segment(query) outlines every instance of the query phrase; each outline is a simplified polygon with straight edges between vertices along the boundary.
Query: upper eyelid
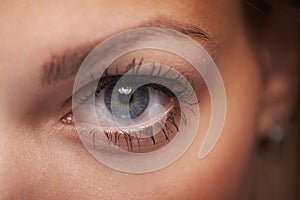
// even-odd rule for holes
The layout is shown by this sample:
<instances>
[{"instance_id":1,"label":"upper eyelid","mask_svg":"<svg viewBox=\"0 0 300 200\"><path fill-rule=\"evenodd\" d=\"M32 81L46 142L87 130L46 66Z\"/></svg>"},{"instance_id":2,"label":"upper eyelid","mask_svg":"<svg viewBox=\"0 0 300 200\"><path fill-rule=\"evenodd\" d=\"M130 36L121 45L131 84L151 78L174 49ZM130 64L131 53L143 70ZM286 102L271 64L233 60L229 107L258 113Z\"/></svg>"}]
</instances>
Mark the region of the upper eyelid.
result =
<instances>
[{"instance_id":1,"label":"upper eyelid","mask_svg":"<svg viewBox=\"0 0 300 200\"><path fill-rule=\"evenodd\" d=\"M99 43L98 40L97 42L86 44L74 49L70 50L59 55L51 55L50 61L46 62L43 66L43 71L41 81L42 86L51 85L55 84L58 81L69 79L71 77L75 76L82 62L95 45L95 43ZM159 16L153 20L144 23L132 28L143 27L153 27L170 28L191 36L206 46L208 51L213 55L217 45L216 39L212 37L208 34L199 28L192 25L170 19L166 17Z\"/></svg>"},{"instance_id":2,"label":"upper eyelid","mask_svg":"<svg viewBox=\"0 0 300 200\"><path fill-rule=\"evenodd\" d=\"M143 55L141 58L134 56L132 57L135 59L127 59L127 61L123 61L121 60L120 59L121 63L113 63L110 67L106 69L103 75L106 76L121 76L125 73L132 68L140 65L144 62L146 64L150 64L150 63L154 64L152 59L148 60L147 56ZM188 80L192 86L193 87L195 87L193 83L198 82L197 87L201 85L202 88L203 84L202 80L199 80L198 77L194 77L194 74L193 67L187 67L191 64L189 63L179 61L179 62L172 60L168 61L173 63L171 67L173 69L176 71ZM70 105L74 104L75 105L76 103L72 102L73 100L73 96L74 95L80 90L92 82L95 81L99 82L99 81L95 75L91 71L88 75L90 79L80 88L79 87L77 91L73 91L73 95L66 97L66 99L64 100L60 109L68 109L70 113L71 112ZM135 60L137 65L131 66L133 65L131 65ZM170 73L171 77L175 73ZM156 63L157 66L162 65L157 63ZM127 63L123 66L122 63ZM90 93L91 96L94 93ZM78 103L77 105L81 106Z\"/></svg>"},{"instance_id":3,"label":"upper eyelid","mask_svg":"<svg viewBox=\"0 0 300 200\"><path fill-rule=\"evenodd\" d=\"M150 76L157 79L158 78L162 79L162 78L166 80L164 81L171 81L175 80L170 78L172 77L164 77L162 73L162 76L151 75L147 75L131 74L127 75L129 76L133 76L146 77L150 77ZM72 98L78 96L76 95L82 96L79 93L82 89L87 88L88 88L89 84L95 83L98 84L98 80L96 79L92 79L91 81L78 90L73 94ZM89 91L85 98L78 103L75 103L79 106L83 104L83 103L87 101L94 95L96 91L92 90L93 91ZM106 74L105 77L100 79L99 82L103 81L106 79L117 77L121 77L123 76L119 74L115 74L109 73L110 74ZM180 83L179 81L178 83ZM75 107L77 107L76 105Z\"/></svg>"}]
</instances>

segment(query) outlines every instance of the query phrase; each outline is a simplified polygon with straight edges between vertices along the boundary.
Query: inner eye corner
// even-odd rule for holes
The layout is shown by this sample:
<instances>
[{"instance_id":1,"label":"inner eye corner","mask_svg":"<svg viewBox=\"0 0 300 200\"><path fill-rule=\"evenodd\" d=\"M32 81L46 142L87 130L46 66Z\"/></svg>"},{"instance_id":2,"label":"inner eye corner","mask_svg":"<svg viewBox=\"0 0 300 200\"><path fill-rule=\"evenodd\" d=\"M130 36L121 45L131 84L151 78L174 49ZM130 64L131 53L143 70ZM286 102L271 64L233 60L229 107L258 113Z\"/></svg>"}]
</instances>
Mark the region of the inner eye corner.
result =
<instances>
[{"instance_id":1,"label":"inner eye corner","mask_svg":"<svg viewBox=\"0 0 300 200\"><path fill-rule=\"evenodd\" d=\"M74 116L72 112L70 112L66 114L61 118L60 119L59 121L65 125L75 125L74 118Z\"/></svg>"}]
</instances>

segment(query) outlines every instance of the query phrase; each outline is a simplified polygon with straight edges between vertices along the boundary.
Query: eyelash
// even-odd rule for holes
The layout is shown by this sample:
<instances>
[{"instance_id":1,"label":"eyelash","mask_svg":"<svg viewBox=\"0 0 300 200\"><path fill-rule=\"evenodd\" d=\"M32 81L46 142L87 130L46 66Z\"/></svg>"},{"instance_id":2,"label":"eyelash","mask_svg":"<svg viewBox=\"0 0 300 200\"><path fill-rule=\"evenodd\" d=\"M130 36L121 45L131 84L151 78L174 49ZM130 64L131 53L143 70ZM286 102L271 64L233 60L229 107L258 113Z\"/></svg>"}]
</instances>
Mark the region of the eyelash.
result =
<instances>
[{"instance_id":1,"label":"eyelash","mask_svg":"<svg viewBox=\"0 0 300 200\"><path fill-rule=\"evenodd\" d=\"M141 147L140 144L140 140L138 136L142 132L147 132L147 130L152 141L152 145L156 145L158 143L152 133L154 126L159 126L163 135L165 140L169 142L170 137L175 130L176 134L179 130L179 125L175 119L177 115L180 117L182 123L185 124L187 123L186 118L184 112L180 111L180 107L175 106L168 112L166 116L165 123L159 122L146 126L136 130L130 131L116 131L108 130L100 131L95 128L90 128L88 132L92 135L93 141L93 146L95 146L95 138L97 134L104 134L108 140L108 144L112 143L112 144L120 146L122 137L125 142L128 151L133 151L133 145L135 139L138 146L139 152ZM200 103L190 101L194 91L189 90L186 83L180 87L175 90L175 86L182 81L180 75L173 77L172 76L168 77L172 68L161 75L162 65L157 66L154 62L148 75L143 74L139 74L140 72L139 68L142 63L143 59L142 58L137 66L134 58L131 63L127 65L126 72L133 67L137 67L137 69L127 76L133 76L135 79L129 79L137 81L140 79L149 78L146 80L153 80L154 83L150 83L145 86L147 86L164 93L169 97L174 99L175 97L177 101L190 105L194 105ZM100 80L97 85L96 91L91 91L83 96L78 103L78 106L82 105L94 96L98 97L97 96L101 91L105 91L106 87L111 84L115 84L123 75L118 75L118 68L116 68L115 73L116 75L109 74L107 70L105 71L104 76ZM157 79L164 79L168 82L165 86L155 83ZM90 83L97 81L92 74ZM63 122L70 124L64 117ZM67 115L70 118L72 111ZM156 69L157 73L154 73Z\"/></svg>"},{"instance_id":2,"label":"eyelash","mask_svg":"<svg viewBox=\"0 0 300 200\"><path fill-rule=\"evenodd\" d=\"M125 140L128 152L133 151L134 145L133 147L134 139L137 141L138 145L139 152L141 152L140 149L140 141L141 139L137 136L140 135L141 137L142 132L146 132L150 133L151 134L155 124L153 125L149 125L146 127L140 128L140 130L128 131L116 131L106 130L102 132L95 129L90 130L91 135L92 133L93 141L93 145L95 148L95 135L104 133L108 141L108 146L111 142L114 145L118 145L120 148L120 142L122 138ZM161 122L157 122L155 125L160 127L164 137L166 141L170 142L170 135L173 134L172 128L165 123ZM179 131L178 125L175 119L175 115L176 115L174 111L170 111L167 115L166 121L170 122L170 123L177 132ZM157 143L155 139L154 135L149 135L152 141L152 145L156 145ZM145 130L147 129L150 130L149 132ZM175 108L173 109L177 109L179 108Z\"/></svg>"},{"instance_id":3,"label":"eyelash","mask_svg":"<svg viewBox=\"0 0 300 200\"><path fill-rule=\"evenodd\" d=\"M173 91L172 89L175 84L181 80L180 76L178 75L174 80L171 76L167 78L167 76L170 72L173 69L171 68L161 76L160 77L160 73L159 73L155 75L153 74L157 66L154 62L150 71L149 75L139 75L140 70L139 69L140 65L142 65L143 60L142 58L137 67L138 67L136 71L133 71L131 75L127 75L127 76L131 76L136 79L136 76L139 76L141 78L148 78L146 79L151 80L154 78L165 78L173 81L169 84L171 85L164 86L153 83L151 84L147 84L147 86L149 86L153 88L162 92L164 92L171 97L175 97L175 93L177 98L179 97L179 99L178 100L189 105L194 105L199 103L199 101L195 102L190 101L193 94L192 90L188 90L187 83L188 85L187 81L184 86L176 91L172 92ZM104 77L100 79L99 84L98 82L97 90L95 91L92 91L80 100L78 104L80 105L84 103L86 101L94 96L96 92L96 94L103 90L106 86L110 84L118 81L122 76L123 75L115 75L109 74L107 70L105 70L104 75ZM126 71L130 70L131 67L136 67L135 59L135 57L131 63L127 65L127 67ZM92 73L90 76L91 78L90 82L92 82L99 81L94 77ZM119 71L117 67L114 74L119 74ZM157 71L161 72L162 65L159 65L159 70ZM194 87L194 84L192 80L191 83L192 87ZM189 78L186 79L189 81Z\"/></svg>"}]
</instances>

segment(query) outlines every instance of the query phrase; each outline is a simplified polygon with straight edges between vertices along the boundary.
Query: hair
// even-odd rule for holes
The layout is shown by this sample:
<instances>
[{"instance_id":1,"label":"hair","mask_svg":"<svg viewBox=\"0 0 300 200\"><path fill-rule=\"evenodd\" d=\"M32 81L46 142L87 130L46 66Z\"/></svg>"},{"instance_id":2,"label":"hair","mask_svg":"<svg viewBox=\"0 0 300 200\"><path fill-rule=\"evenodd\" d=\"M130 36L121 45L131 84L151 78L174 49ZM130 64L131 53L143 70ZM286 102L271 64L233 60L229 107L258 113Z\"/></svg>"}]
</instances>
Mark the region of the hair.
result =
<instances>
[{"instance_id":1,"label":"hair","mask_svg":"<svg viewBox=\"0 0 300 200\"><path fill-rule=\"evenodd\" d=\"M276 143L268 138L264 138L259 142L257 158L255 160L255 166L253 174L254 179L251 184L250 193L250 199L258 200L273 199L271 200L288 199L300 199L300 194L299 190L300 186L300 136L300 92L298 92L297 99L291 116L286 127L286 133L285 138L281 141ZM287 66L285 70L289 70L290 73L296 73L295 80L300 73L299 52L300 40L299 42L300 26L300 1L296 0L243 0L243 7L245 22L250 39L254 43L256 47L261 47L260 43L264 43L263 38L266 38L265 32L266 27L271 23L275 23L275 27L284 31L287 35L282 37L294 37L296 47L292 55L296 56L297 66ZM300 87L299 80L296 81L297 92ZM284 42L284 38L278 38L277 42ZM274 21L274 16L280 14L280 16L275 16L281 20ZM275 35L278 30L274 30Z\"/></svg>"}]
</instances>

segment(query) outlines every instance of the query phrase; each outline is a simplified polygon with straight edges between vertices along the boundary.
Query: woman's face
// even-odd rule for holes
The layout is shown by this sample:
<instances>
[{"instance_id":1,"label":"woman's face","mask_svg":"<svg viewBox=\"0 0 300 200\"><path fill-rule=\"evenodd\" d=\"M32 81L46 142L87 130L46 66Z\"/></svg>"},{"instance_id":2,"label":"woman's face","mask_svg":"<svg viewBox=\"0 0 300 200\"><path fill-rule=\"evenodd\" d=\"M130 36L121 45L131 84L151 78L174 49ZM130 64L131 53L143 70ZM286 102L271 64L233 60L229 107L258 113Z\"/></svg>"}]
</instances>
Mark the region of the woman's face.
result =
<instances>
[{"instance_id":1,"label":"woman's face","mask_svg":"<svg viewBox=\"0 0 300 200\"><path fill-rule=\"evenodd\" d=\"M239 1L193 1L177 1L171 0L161 1L115 0L105 1L99 0L79 1L26 1L2 0L0 6L0 64L0 132L1 136L0 145L0 189L1 199L115 199L236 199L245 190L257 129L260 104L260 96L262 88L260 70L255 60L245 33ZM183 26L188 26L203 30L209 37L208 40L196 34L187 33L208 51L216 63L224 81L227 98L227 115L221 137L209 155L203 159L199 159L197 155L209 124L210 116L210 97L206 89L199 93L201 118L196 137L190 148L173 164L157 171L139 174L125 173L114 170L98 162L85 148L80 141L72 124L63 123L62 119L71 107L65 106L62 110L62 104L71 96L74 77L69 77L52 84L42 84L48 81L43 75L49 59L67 54L66 63L81 60L75 55L83 55L100 41L120 32L138 27L155 26L179 30ZM195 76L193 81L197 83Z\"/></svg>"}]
</instances>

